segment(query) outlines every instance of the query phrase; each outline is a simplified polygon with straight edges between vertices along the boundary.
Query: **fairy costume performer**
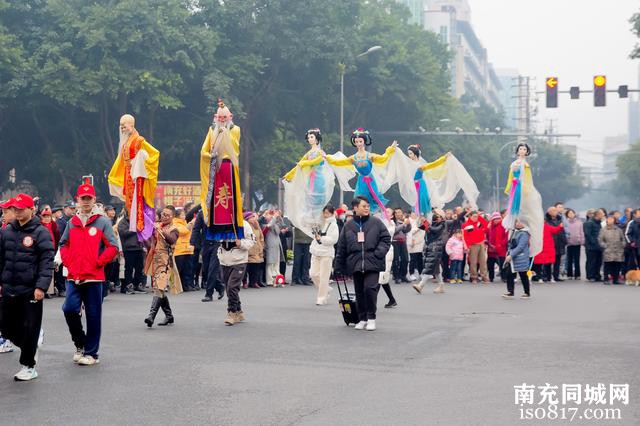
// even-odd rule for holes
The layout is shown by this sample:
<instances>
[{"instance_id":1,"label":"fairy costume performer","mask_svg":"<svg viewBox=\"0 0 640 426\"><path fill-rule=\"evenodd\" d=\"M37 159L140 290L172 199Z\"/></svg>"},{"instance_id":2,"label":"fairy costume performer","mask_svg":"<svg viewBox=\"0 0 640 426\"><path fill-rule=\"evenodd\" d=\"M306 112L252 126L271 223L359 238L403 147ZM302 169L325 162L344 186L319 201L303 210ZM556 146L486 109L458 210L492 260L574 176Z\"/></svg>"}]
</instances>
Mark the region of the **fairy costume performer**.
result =
<instances>
[{"instance_id":1,"label":"fairy costume performer","mask_svg":"<svg viewBox=\"0 0 640 426\"><path fill-rule=\"evenodd\" d=\"M479 192L477 186L464 167L450 151L433 162L428 163L422 158L420 145L410 145L407 151L410 164L400 170L415 170L413 177L413 187L415 191L411 201L416 214L425 216L431 213L432 208L442 209L445 204L453 200L461 189L471 206L475 208ZM405 181L409 178L401 178Z\"/></svg>"},{"instance_id":2,"label":"fairy costume performer","mask_svg":"<svg viewBox=\"0 0 640 426\"><path fill-rule=\"evenodd\" d=\"M503 221L503 225L506 229L511 230L515 229L515 223L517 219L530 230L530 255L533 257L542 251L542 244L544 221L544 216L541 197L534 185L530 166L525 158L531 154L531 150L528 144L524 143L517 144L515 152L518 158L511 164L507 185L504 192L509 196L507 213Z\"/></svg>"},{"instance_id":3,"label":"fairy costume performer","mask_svg":"<svg viewBox=\"0 0 640 426\"><path fill-rule=\"evenodd\" d=\"M390 186L398 181L394 179L395 174L388 172L397 165L395 161L391 162L398 154L405 155L400 152L396 152L397 142L395 141L385 151L383 155L366 152L366 147L372 145L372 139L368 131L360 127L352 133L350 140L352 144L357 150L356 154L346 158L342 153L326 156L326 160L333 168L343 191L354 191L354 197L361 196L368 198L373 213L380 211L386 215L385 205L388 201L383 195ZM355 190L351 188L348 182L354 175L358 175Z\"/></svg>"},{"instance_id":4,"label":"fairy costume performer","mask_svg":"<svg viewBox=\"0 0 640 426\"><path fill-rule=\"evenodd\" d=\"M135 119L132 115L126 114L120 118L120 142L117 156L108 176L110 194L122 200L129 215L130 231L137 232L139 241L147 241L152 235L155 221L154 196L158 178L159 152L140 135L135 128Z\"/></svg>"},{"instance_id":5,"label":"fairy costume performer","mask_svg":"<svg viewBox=\"0 0 640 426\"><path fill-rule=\"evenodd\" d=\"M244 237L242 202L239 173L239 156L240 128L232 122L233 115L220 98L217 111L214 117L214 121L207 134L200 153L201 204L204 217L207 228L206 239L218 241L235 241Z\"/></svg>"},{"instance_id":6,"label":"fairy costume performer","mask_svg":"<svg viewBox=\"0 0 640 426\"><path fill-rule=\"evenodd\" d=\"M313 229L320 226L325 222L322 213L323 209L329 202L334 190L334 175L332 170L326 163L324 158L326 154L321 148L322 136L319 128L307 130L305 138L311 148L300 160L297 165L286 174L283 178L285 193L284 201L285 207L285 214L297 228L301 230L313 238Z\"/></svg>"}]
</instances>

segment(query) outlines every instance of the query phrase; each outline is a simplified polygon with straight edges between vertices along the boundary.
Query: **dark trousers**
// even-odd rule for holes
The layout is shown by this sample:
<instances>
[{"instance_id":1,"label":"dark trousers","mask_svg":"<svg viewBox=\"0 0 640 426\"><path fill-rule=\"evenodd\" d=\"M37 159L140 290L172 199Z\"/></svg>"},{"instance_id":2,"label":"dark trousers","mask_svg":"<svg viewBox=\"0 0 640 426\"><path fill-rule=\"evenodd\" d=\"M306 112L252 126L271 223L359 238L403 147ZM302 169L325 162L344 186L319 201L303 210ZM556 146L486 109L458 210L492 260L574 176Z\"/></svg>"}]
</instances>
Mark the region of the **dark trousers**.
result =
<instances>
[{"instance_id":1,"label":"dark trousers","mask_svg":"<svg viewBox=\"0 0 640 426\"><path fill-rule=\"evenodd\" d=\"M126 292L126 285L132 284L136 289L142 284L144 263L144 253L141 251L124 251L125 265L125 275L124 286L121 286L121 292Z\"/></svg>"},{"instance_id":2,"label":"dark trousers","mask_svg":"<svg viewBox=\"0 0 640 426\"><path fill-rule=\"evenodd\" d=\"M503 266L505 257L488 257L487 262L488 272L490 281L493 282L495 275L495 265L498 265L501 279L505 280L505 275L503 270Z\"/></svg>"},{"instance_id":3,"label":"dark trousers","mask_svg":"<svg viewBox=\"0 0 640 426\"><path fill-rule=\"evenodd\" d=\"M196 288L194 283L192 269L192 261L193 263L192 255L186 254L182 255L175 256L175 261L180 277L183 288L187 288L194 289Z\"/></svg>"},{"instance_id":4,"label":"dark trousers","mask_svg":"<svg viewBox=\"0 0 640 426\"><path fill-rule=\"evenodd\" d=\"M202 264L200 260L200 256L201 250L200 248L195 248L194 253L192 257L192 265L191 263L195 287L198 288L200 285L200 280L202 268ZM204 273L202 277L202 282L204 282Z\"/></svg>"},{"instance_id":5,"label":"dark trousers","mask_svg":"<svg viewBox=\"0 0 640 426\"><path fill-rule=\"evenodd\" d=\"M581 267L580 263L581 251L581 246L577 245L567 246L567 276L574 278L580 278L581 274Z\"/></svg>"},{"instance_id":6,"label":"dark trousers","mask_svg":"<svg viewBox=\"0 0 640 426\"><path fill-rule=\"evenodd\" d=\"M423 255L421 251L417 253L409 253L409 274L412 275L415 273L420 275L423 269ZM395 247L394 250L395 253Z\"/></svg>"},{"instance_id":7,"label":"dark trousers","mask_svg":"<svg viewBox=\"0 0 640 426\"><path fill-rule=\"evenodd\" d=\"M42 321L43 311L43 302L39 301L34 303L33 292L25 295L13 296L13 297L5 295L2 299L2 319L0 323L2 326L2 336L7 339L20 348L21 352L19 361L21 365L26 366L31 368L35 366L36 362L35 358Z\"/></svg>"},{"instance_id":8,"label":"dark trousers","mask_svg":"<svg viewBox=\"0 0 640 426\"><path fill-rule=\"evenodd\" d=\"M553 276L554 280L558 281L560 279L561 269L561 262L563 254L556 254L555 261L553 265Z\"/></svg>"},{"instance_id":9,"label":"dark trousers","mask_svg":"<svg viewBox=\"0 0 640 426\"><path fill-rule=\"evenodd\" d=\"M248 263L247 265L248 285L258 284L262 283L261 282L261 275L263 263Z\"/></svg>"},{"instance_id":10,"label":"dark trousers","mask_svg":"<svg viewBox=\"0 0 640 426\"><path fill-rule=\"evenodd\" d=\"M450 279L462 280L463 278L463 260L451 260L450 271Z\"/></svg>"},{"instance_id":11,"label":"dark trousers","mask_svg":"<svg viewBox=\"0 0 640 426\"><path fill-rule=\"evenodd\" d=\"M542 280L546 281L550 281L552 277L552 264L550 263L548 264L540 264L536 265L534 264L533 268L536 274L534 281L538 281Z\"/></svg>"},{"instance_id":12,"label":"dark trousers","mask_svg":"<svg viewBox=\"0 0 640 426\"><path fill-rule=\"evenodd\" d=\"M513 294L514 292L514 285L515 281L516 273L512 272L510 262L505 269L505 273L507 281L507 289L508 293ZM518 272L523 288L524 294L530 294L530 287L529 278L526 271Z\"/></svg>"},{"instance_id":13,"label":"dark trousers","mask_svg":"<svg viewBox=\"0 0 640 426\"><path fill-rule=\"evenodd\" d=\"M55 287L58 291L58 293L66 291L66 280L64 276L63 275L63 267L61 264L58 269L59 270L54 271L54 285Z\"/></svg>"},{"instance_id":14,"label":"dark trousers","mask_svg":"<svg viewBox=\"0 0 640 426\"><path fill-rule=\"evenodd\" d=\"M389 303L393 303L396 302L396 301L392 292L392 290L390 284L381 284L382 287L389 300Z\"/></svg>"},{"instance_id":15,"label":"dark trousers","mask_svg":"<svg viewBox=\"0 0 640 426\"><path fill-rule=\"evenodd\" d=\"M445 280L450 280L451 278L451 271L449 255L444 251L443 251L441 259L442 279Z\"/></svg>"},{"instance_id":16,"label":"dark trousers","mask_svg":"<svg viewBox=\"0 0 640 426\"><path fill-rule=\"evenodd\" d=\"M610 279L611 281L618 282L620 273L622 266L622 262L604 262L604 280L606 281Z\"/></svg>"},{"instance_id":17,"label":"dark trousers","mask_svg":"<svg viewBox=\"0 0 640 426\"><path fill-rule=\"evenodd\" d=\"M309 274L311 256L309 251L310 247L310 244L304 243L294 243L294 261L292 275L292 281L295 283L303 283L311 281Z\"/></svg>"},{"instance_id":18,"label":"dark trousers","mask_svg":"<svg viewBox=\"0 0 640 426\"><path fill-rule=\"evenodd\" d=\"M99 349L101 330L102 294L102 282L93 282L80 284L76 285L73 281L67 281L66 296L62 308L71 336L76 348L84 348L84 354L97 358ZM84 331L81 318L81 306L84 305L87 328L86 335Z\"/></svg>"},{"instance_id":19,"label":"dark trousers","mask_svg":"<svg viewBox=\"0 0 640 426\"><path fill-rule=\"evenodd\" d=\"M625 259L622 271L623 275L630 270L634 270L634 269L638 268L637 258L636 257L637 249L630 246L626 246L624 252Z\"/></svg>"},{"instance_id":20,"label":"dark trousers","mask_svg":"<svg viewBox=\"0 0 640 426\"><path fill-rule=\"evenodd\" d=\"M600 281L602 277L601 278L602 258L602 250L586 250L586 272L588 280L592 280Z\"/></svg>"},{"instance_id":21,"label":"dark trousers","mask_svg":"<svg viewBox=\"0 0 640 426\"><path fill-rule=\"evenodd\" d=\"M118 261L108 263L105 267L105 275L106 281L117 285L119 281L119 277L120 265Z\"/></svg>"},{"instance_id":22,"label":"dark trousers","mask_svg":"<svg viewBox=\"0 0 640 426\"><path fill-rule=\"evenodd\" d=\"M222 276L226 287L228 303L228 312L238 312L242 310L239 295L240 289L242 284L242 280L245 274L247 264L238 264L240 265L226 266L222 266Z\"/></svg>"},{"instance_id":23,"label":"dark trousers","mask_svg":"<svg viewBox=\"0 0 640 426\"><path fill-rule=\"evenodd\" d=\"M394 250L394 256L392 266L392 275L396 281L406 279L408 264L408 251L407 247L406 242L397 242L392 242Z\"/></svg>"},{"instance_id":24,"label":"dark trousers","mask_svg":"<svg viewBox=\"0 0 640 426\"><path fill-rule=\"evenodd\" d=\"M354 272L353 277L356 296L356 300L360 321L375 320L376 318L377 304L377 297L380 285L378 284L379 272Z\"/></svg>"},{"instance_id":25,"label":"dark trousers","mask_svg":"<svg viewBox=\"0 0 640 426\"><path fill-rule=\"evenodd\" d=\"M225 287L222 281L221 276L220 265L217 253L218 253L219 243L212 241L206 241L202 249L203 269L203 277L206 277L206 289L205 296L212 297L216 289L220 295L224 294L224 289Z\"/></svg>"}]
</instances>

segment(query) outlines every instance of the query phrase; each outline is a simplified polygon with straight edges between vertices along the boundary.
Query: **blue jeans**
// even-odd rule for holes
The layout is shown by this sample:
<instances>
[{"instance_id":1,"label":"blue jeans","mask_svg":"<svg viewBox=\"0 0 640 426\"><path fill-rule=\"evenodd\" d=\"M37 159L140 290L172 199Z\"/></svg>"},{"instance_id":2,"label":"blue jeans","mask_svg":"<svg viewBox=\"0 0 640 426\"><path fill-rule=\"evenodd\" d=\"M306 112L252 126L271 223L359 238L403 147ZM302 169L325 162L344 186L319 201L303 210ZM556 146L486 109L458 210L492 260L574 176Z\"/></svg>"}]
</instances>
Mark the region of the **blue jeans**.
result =
<instances>
[{"instance_id":1,"label":"blue jeans","mask_svg":"<svg viewBox=\"0 0 640 426\"><path fill-rule=\"evenodd\" d=\"M97 358L99 347L101 331L101 318L103 295L103 282L93 282L76 285L73 281L66 281L66 297L64 302L62 308L71 336L76 348L84 348L84 354ZM81 307L84 303L87 327L86 335L83 329L81 318Z\"/></svg>"},{"instance_id":2,"label":"blue jeans","mask_svg":"<svg viewBox=\"0 0 640 426\"><path fill-rule=\"evenodd\" d=\"M450 273L450 275L451 279L462 280L463 276L463 260L451 260Z\"/></svg>"}]
</instances>

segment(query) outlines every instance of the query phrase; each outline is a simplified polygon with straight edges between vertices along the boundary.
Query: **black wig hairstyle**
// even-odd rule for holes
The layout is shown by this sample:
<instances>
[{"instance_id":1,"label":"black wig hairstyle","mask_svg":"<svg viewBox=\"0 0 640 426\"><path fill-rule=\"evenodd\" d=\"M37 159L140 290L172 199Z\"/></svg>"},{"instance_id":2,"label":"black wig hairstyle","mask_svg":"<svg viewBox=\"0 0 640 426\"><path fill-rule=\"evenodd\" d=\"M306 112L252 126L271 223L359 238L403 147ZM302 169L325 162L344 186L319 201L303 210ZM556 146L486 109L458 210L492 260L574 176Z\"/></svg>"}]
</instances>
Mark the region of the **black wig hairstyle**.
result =
<instances>
[{"instance_id":1,"label":"black wig hairstyle","mask_svg":"<svg viewBox=\"0 0 640 426\"><path fill-rule=\"evenodd\" d=\"M319 128L313 128L308 130L307 131L305 135L305 140L308 141L308 136L312 133L315 137L319 145L320 144L322 143L322 137L321 132Z\"/></svg>"},{"instance_id":2,"label":"black wig hairstyle","mask_svg":"<svg viewBox=\"0 0 640 426\"><path fill-rule=\"evenodd\" d=\"M364 140L365 146L368 146L372 144L372 139L368 131L363 128L357 128L351 135L350 141L351 141L352 146L356 147L355 143L355 139L358 138L363 138Z\"/></svg>"},{"instance_id":3,"label":"black wig hairstyle","mask_svg":"<svg viewBox=\"0 0 640 426\"><path fill-rule=\"evenodd\" d=\"M421 156L421 146L418 144L414 145L410 145L407 149L413 153L417 158L420 158Z\"/></svg>"},{"instance_id":4,"label":"black wig hairstyle","mask_svg":"<svg viewBox=\"0 0 640 426\"><path fill-rule=\"evenodd\" d=\"M515 153L517 157L519 149L519 148L523 146L526 147L527 151L526 156L528 156L531 154L531 150L530 146L526 143L520 143L516 146Z\"/></svg>"}]
</instances>

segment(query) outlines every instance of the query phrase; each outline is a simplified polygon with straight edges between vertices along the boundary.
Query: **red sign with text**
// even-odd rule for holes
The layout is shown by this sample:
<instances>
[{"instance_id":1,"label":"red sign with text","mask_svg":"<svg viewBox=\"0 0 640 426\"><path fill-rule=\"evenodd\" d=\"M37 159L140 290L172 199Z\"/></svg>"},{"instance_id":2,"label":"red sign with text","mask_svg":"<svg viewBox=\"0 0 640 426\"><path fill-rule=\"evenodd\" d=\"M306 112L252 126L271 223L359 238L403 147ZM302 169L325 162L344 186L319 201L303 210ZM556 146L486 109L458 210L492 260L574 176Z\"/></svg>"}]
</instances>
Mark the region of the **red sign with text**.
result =
<instances>
[{"instance_id":1,"label":"red sign with text","mask_svg":"<svg viewBox=\"0 0 640 426\"><path fill-rule=\"evenodd\" d=\"M160 209L167 205L172 205L175 207L184 207L185 204L189 202L200 203L200 197L201 189L199 181L159 181L157 185L154 200L156 209Z\"/></svg>"}]
</instances>

